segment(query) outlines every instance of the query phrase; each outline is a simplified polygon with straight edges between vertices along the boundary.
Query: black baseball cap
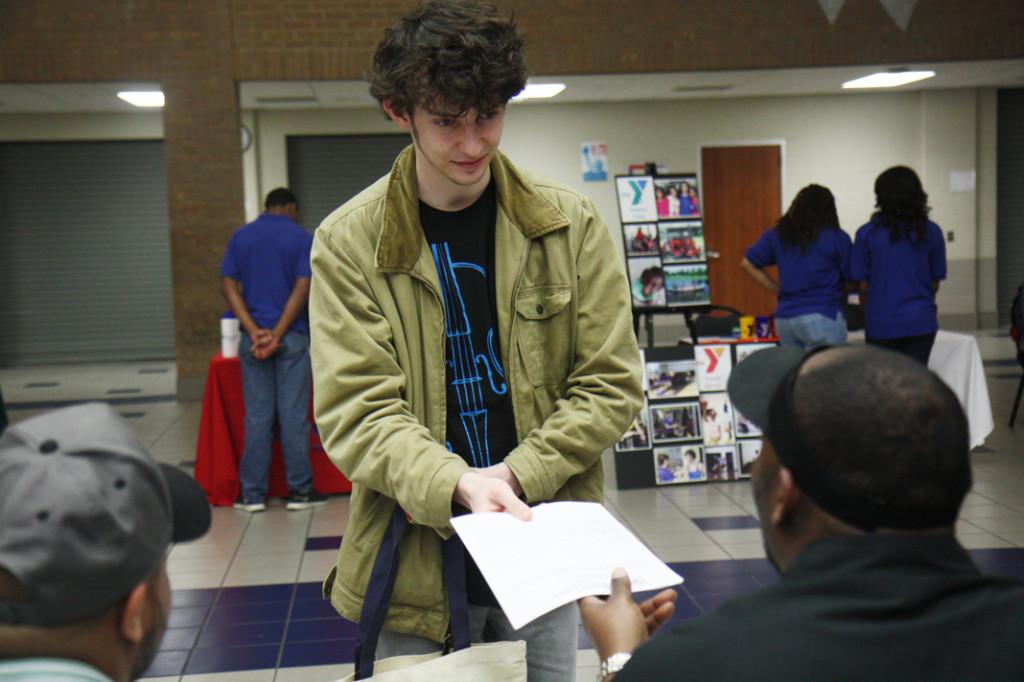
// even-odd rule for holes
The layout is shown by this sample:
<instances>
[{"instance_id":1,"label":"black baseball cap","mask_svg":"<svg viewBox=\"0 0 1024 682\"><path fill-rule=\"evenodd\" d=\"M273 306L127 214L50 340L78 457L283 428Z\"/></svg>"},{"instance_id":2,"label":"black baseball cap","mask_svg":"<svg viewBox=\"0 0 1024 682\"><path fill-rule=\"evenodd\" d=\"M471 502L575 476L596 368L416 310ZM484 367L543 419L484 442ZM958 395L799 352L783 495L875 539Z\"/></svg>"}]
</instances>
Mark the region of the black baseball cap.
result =
<instances>
[{"instance_id":1,"label":"black baseball cap","mask_svg":"<svg viewBox=\"0 0 1024 682\"><path fill-rule=\"evenodd\" d=\"M755 351L732 369L727 388L736 410L760 428L764 433L781 464L791 471L798 488L823 510L841 521L868 531L881 527L909 530L952 525L958 516L960 498L954 495L932 505L907 506L903 501L865 492L844 482L826 453L815 452L810 448L796 413L796 393L804 363L818 353L842 353L828 361L832 371L854 377L864 373L874 362L884 359L905 376L930 374L925 384L948 394L946 404L952 404L960 414L954 416L965 424L962 430L964 458L966 458L966 422L958 403L944 383L921 364L883 349L857 345L845 345L837 347L821 347L805 352L794 347L782 346ZM848 398L840 393L827 398L841 406ZM970 476L968 468L963 485L969 486ZM827 424L818 423L817 428L827 428Z\"/></svg>"},{"instance_id":2,"label":"black baseball cap","mask_svg":"<svg viewBox=\"0 0 1024 682\"><path fill-rule=\"evenodd\" d=\"M211 519L210 506L203 491L187 473L168 465L156 463L138 439L130 425L107 404L90 403L51 412L10 425L0 437L0 567L13 574L27 594L26 601L0 601L0 623L50 626L82 621L105 612L152 574L165 556L170 543L197 539L209 530Z\"/></svg>"}]
</instances>

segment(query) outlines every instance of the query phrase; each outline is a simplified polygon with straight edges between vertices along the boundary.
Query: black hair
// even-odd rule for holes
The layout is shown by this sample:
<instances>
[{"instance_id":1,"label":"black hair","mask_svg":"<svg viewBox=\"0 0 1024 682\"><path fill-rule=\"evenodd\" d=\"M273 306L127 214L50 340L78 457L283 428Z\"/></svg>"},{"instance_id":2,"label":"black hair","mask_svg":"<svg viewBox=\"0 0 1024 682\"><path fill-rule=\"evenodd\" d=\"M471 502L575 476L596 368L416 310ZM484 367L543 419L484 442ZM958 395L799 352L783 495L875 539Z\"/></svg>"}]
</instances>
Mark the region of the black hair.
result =
<instances>
[{"instance_id":1,"label":"black hair","mask_svg":"<svg viewBox=\"0 0 1024 682\"><path fill-rule=\"evenodd\" d=\"M840 229L834 198L829 189L820 185L812 184L801 189L793 200L788 210L779 220L775 227L781 242L787 246L797 245L802 253L806 253L808 249L817 239L823 229Z\"/></svg>"},{"instance_id":2,"label":"black hair","mask_svg":"<svg viewBox=\"0 0 1024 682\"><path fill-rule=\"evenodd\" d=\"M265 209L268 210L275 207L284 206L291 204L299 205L295 196L288 188L276 188L268 193L265 200Z\"/></svg>"},{"instance_id":3,"label":"black hair","mask_svg":"<svg viewBox=\"0 0 1024 682\"><path fill-rule=\"evenodd\" d=\"M490 112L503 106L526 86L527 75L522 42L513 19L503 19L494 5L474 0L432 0L419 6L396 25L386 30L384 38L378 45L368 77L371 95L383 104L387 100L398 114L411 114L414 108L421 107L432 113L460 115L472 109L481 112Z\"/></svg>"},{"instance_id":4,"label":"black hair","mask_svg":"<svg viewBox=\"0 0 1024 682\"><path fill-rule=\"evenodd\" d=\"M928 198L915 171L906 166L894 166L878 175L874 185L877 211L872 215L872 220L882 225L889 231L891 241L895 242L905 238L914 243L920 243L924 238L926 231L930 209L927 205Z\"/></svg>"},{"instance_id":5,"label":"black hair","mask_svg":"<svg viewBox=\"0 0 1024 682\"><path fill-rule=\"evenodd\" d=\"M664 270L659 266L655 266L653 267L647 268L641 272L641 283L645 286L653 281L655 277L660 277L664 278Z\"/></svg>"},{"instance_id":6,"label":"black hair","mask_svg":"<svg viewBox=\"0 0 1024 682\"><path fill-rule=\"evenodd\" d=\"M846 498L863 498L896 514L919 514L945 509L953 519L971 485L967 419L954 392L939 378L915 360L888 350L870 347L848 347L818 366L802 371L794 387L795 416L808 452L817 460L816 467L826 472Z\"/></svg>"}]
</instances>

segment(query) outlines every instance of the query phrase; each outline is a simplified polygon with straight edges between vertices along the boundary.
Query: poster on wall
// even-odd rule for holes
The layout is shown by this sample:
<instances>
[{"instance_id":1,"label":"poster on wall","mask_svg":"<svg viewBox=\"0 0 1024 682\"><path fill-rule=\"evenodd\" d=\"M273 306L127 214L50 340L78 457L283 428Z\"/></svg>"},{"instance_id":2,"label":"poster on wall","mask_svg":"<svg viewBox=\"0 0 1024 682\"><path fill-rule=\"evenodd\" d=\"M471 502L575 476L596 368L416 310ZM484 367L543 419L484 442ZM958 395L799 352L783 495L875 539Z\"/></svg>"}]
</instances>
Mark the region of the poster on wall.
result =
<instances>
[{"instance_id":1,"label":"poster on wall","mask_svg":"<svg viewBox=\"0 0 1024 682\"><path fill-rule=\"evenodd\" d=\"M653 453L657 484L662 485L680 483L693 483L707 480L707 475L703 449L700 445L690 444L676 446L656 448Z\"/></svg>"},{"instance_id":2,"label":"poster on wall","mask_svg":"<svg viewBox=\"0 0 1024 682\"><path fill-rule=\"evenodd\" d=\"M584 182L603 182L608 180L608 159L607 144L603 142L581 142L581 169Z\"/></svg>"},{"instance_id":3,"label":"poster on wall","mask_svg":"<svg viewBox=\"0 0 1024 682\"><path fill-rule=\"evenodd\" d=\"M618 176L616 180L620 211L620 219L622 223L639 222L650 222L657 221L658 217L655 201L653 181L652 176Z\"/></svg>"},{"instance_id":4,"label":"poster on wall","mask_svg":"<svg viewBox=\"0 0 1024 682\"><path fill-rule=\"evenodd\" d=\"M732 365L729 345L699 345L694 350L698 367L698 384L701 392L725 391Z\"/></svg>"},{"instance_id":5,"label":"poster on wall","mask_svg":"<svg viewBox=\"0 0 1024 682\"><path fill-rule=\"evenodd\" d=\"M667 219L685 217L701 217L701 211L696 178L692 173L687 175L661 176L654 179L654 190L656 211L659 219Z\"/></svg>"}]
</instances>

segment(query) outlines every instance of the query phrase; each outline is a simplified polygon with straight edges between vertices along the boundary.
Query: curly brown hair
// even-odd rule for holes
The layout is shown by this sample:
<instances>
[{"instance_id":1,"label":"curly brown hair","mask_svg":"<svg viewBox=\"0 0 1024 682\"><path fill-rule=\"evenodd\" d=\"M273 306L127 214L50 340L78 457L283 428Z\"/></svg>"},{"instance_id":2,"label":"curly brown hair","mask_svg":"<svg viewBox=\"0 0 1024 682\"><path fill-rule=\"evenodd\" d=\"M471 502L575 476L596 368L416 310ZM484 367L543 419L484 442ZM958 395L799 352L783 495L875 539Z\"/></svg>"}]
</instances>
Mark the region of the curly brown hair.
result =
<instances>
[{"instance_id":1,"label":"curly brown hair","mask_svg":"<svg viewBox=\"0 0 1024 682\"><path fill-rule=\"evenodd\" d=\"M482 112L492 111L504 105L525 86L527 75L522 42L513 19L503 19L494 5L474 0L432 0L419 7L385 32L385 36L377 48L368 78L371 95L383 104L387 100L398 114L410 113L418 106L430 112L460 115L472 109Z\"/></svg>"}]
</instances>

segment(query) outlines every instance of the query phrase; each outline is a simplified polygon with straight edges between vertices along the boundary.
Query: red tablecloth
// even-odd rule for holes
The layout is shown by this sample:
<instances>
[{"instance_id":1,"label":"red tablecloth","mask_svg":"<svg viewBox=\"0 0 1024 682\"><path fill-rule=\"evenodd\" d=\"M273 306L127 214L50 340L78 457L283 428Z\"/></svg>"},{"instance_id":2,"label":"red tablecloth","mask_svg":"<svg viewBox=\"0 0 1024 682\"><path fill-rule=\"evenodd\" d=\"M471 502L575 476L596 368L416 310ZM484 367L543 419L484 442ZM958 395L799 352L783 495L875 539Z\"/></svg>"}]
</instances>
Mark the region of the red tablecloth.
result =
<instances>
[{"instance_id":1,"label":"red tablecloth","mask_svg":"<svg viewBox=\"0 0 1024 682\"><path fill-rule=\"evenodd\" d=\"M195 477L213 505L231 505L236 501L240 490L238 466L242 457L244 441L244 406L240 359L226 358L219 354L210 361L205 389L196 454ZM351 484L327 457L314 423L311 432L311 449L310 453L315 489L322 493L350 492ZM280 442L275 437L269 480L269 497L284 497L288 494Z\"/></svg>"}]
</instances>

